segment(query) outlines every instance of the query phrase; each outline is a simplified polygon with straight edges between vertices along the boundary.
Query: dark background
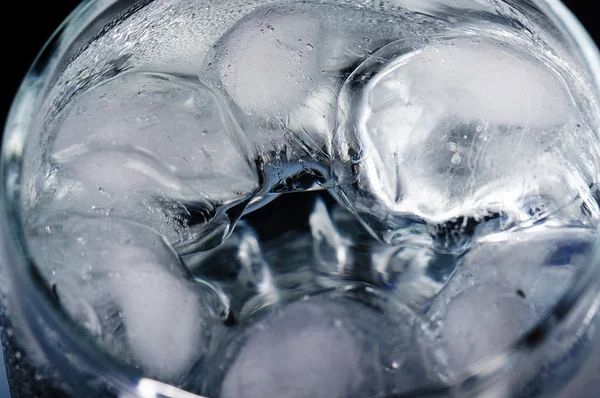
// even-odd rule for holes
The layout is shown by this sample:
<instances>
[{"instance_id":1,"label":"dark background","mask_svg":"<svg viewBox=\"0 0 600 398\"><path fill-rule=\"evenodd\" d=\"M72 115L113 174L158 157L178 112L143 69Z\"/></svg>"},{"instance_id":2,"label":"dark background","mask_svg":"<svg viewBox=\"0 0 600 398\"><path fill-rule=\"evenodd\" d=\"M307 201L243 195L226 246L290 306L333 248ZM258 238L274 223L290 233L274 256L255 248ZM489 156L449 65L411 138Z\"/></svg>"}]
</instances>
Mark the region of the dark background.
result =
<instances>
[{"instance_id":1,"label":"dark background","mask_svg":"<svg viewBox=\"0 0 600 398\"><path fill-rule=\"evenodd\" d=\"M47 39L69 13L74 8L79 4L80 0L58 0L48 1L44 0L28 1L9 1L10 7L4 7L2 22L0 26L0 35L2 42L0 61L2 75L0 97L0 125L3 126L11 102L18 87L28 68ZM600 23L596 23L597 18L594 9L594 2L590 0L564 0L565 4L575 13L597 42L600 42Z\"/></svg>"}]
</instances>

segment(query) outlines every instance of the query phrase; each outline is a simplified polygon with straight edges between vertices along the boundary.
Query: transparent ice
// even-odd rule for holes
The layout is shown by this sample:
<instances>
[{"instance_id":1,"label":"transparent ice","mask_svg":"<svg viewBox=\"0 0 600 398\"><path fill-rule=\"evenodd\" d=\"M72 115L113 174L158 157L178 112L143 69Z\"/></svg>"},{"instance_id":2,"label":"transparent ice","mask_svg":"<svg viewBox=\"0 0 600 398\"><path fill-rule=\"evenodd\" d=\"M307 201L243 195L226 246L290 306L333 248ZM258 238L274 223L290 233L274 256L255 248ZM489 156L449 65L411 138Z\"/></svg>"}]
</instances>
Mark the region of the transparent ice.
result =
<instances>
[{"instance_id":1,"label":"transparent ice","mask_svg":"<svg viewBox=\"0 0 600 398\"><path fill-rule=\"evenodd\" d=\"M574 103L568 82L554 68L545 63L543 55L536 56L519 37L505 33L501 40L485 36L493 32L478 32L479 36L449 37L432 36L420 41L399 40L384 47L358 67L346 81L340 95L339 126L335 141L334 172L339 185L339 195L380 240L390 242L401 239L420 223L426 231L435 233L453 223L466 225L470 219L476 223L495 218L504 229L552 216L565 219L586 219L578 214L581 202L588 203L595 217L599 214L590 189L596 170L597 148L588 146L590 133ZM574 163L574 153L581 157Z\"/></svg>"},{"instance_id":2,"label":"transparent ice","mask_svg":"<svg viewBox=\"0 0 600 398\"><path fill-rule=\"evenodd\" d=\"M249 300L255 306L266 306L278 300L278 294L269 265L264 258L261 246L255 231L246 222L242 221L238 224L230 237L221 245L213 249L185 256L183 259L194 278L208 284L212 290L218 294L225 306L225 310L230 317L240 316Z\"/></svg>"},{"instance_id":3,"label":"transparent ice","mask_svg":"<svg viewBox=\"0 0 600 398\"><path fill-rule=\"evenodd\" d=\"M592 230L572 228L550 230L535 228L520 233L500 234L476 243L459 263L453 276L440 293L431 303L426 318L430 320L430 332L438 343L438 353L446 359L448 373L454 374L469 366L510 345L531 328L545 315L568 289L577 273L585 263L586 256L592 245L595 235ZM564 353L554 352L556 358Z\"/></svg>"},{"instance_id":4,"label":"transparent ice","mask_svg":"<svg viewBox=\"0 0 600 398\"><path fill-rule=\"evenodd\" d=\"M237 125L221 102L219 96L195 79L148 73L124 74L77 96L60 114L53 124L55 138L49 160L48 176L40 182L40 194L46 197L38 211L52 214L58 211L123 218L146 224L186 251L190 243L198 248L214 246L227 236L259 186L259 178Z\"/></svg>"},{"instance_id":5,"label":"transparent ice","mask_svg":"<svg viewBox=\"0 0 600 398\"><path fill-rule=\"evenodd\" d=\"M317 199L314 209L309 218L313 243L313 248L317 269L331 278L345 278L355 280L363 280L387 290L405 304L416 310L422 309L430 304L431 299L438 294L454 270L456 258L450 255L444 255L435 251L431 237L420 235L415 235L395 245L384 244L372 238L355 217L339 205L335 205L329 210L321 199Z\"/></svg>"},{"instance_id":6,"label":"transparent ice","mask_svg":"<svg viewBox=\"0 0 600 398\"><path fill-rule=\"evenodd\" d=\"M203 355L217 319L220 302L208 291L195 284L172 247L151 229L127 222L79 217L73 217L40 227L29 241L35 260L44 265L41 270L55 299L74 321L87 330L97 343L122 361L143 368L150 376L172 381L188 370Z\"/></svg>"}]
</instances>

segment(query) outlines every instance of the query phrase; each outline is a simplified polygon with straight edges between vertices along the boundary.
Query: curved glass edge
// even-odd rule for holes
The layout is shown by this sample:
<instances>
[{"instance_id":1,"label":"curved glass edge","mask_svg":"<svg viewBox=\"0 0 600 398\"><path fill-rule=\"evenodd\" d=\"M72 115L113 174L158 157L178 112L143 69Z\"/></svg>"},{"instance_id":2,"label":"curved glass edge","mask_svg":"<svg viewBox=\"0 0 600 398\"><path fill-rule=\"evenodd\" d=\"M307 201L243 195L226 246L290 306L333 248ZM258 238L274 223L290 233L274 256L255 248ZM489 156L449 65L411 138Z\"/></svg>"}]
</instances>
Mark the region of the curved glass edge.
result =
<instances>
[{"instance_id":1,"label":"curved glass edge","mask_svg":"<svg viewBox=\"0 0 600 398\"><path fill-rule=\"evenodd\" d=\"M594 41L573 13L559 0L533 0L534 3L559 29L570 46L580 52L584 59L590 77L595 87L595 92L600 94L600 53Z\"/></svg>"},{"instance_id":2,"label":"curved glass edge","mask_svg":"<svg viewBox=\"0 0 600 398\"><path fill-rule=\"evenodd\" d=\"M31 278L35 272L23 245L24 238L19 215L20 172L24 143L43 93L52 82L47 78L53 75L72 43L72 39L79 36L99 15L120 0L86 0L76 8L57 30L42 50L22 83L9 113L4 132L0 170L2 181L0 188L0 222L10 227L2 229L3 243L8 254L4 261L28 272L10 272L14 288L27 292L32 304L21 309L28 326L49 327L84 357L89 370L105 379L121 393L137 396L143 392L140 388L149 385L150 380L129 374L126 370L107 365L111 362L99 350L93 349L62 322L60 312L46 300L46 295ZM451 384L434 386L389 398L453 396L470 390L475 383L482 389L486 389L505 375L518 362L528 354L544 345L574 309L588 297L597 293L595 289L600 278L600 243L597 242L589 266L583 268L576 282L549 314L528 333L510 347L469 368ZM533 0L534 5L556 25L571 48L580 53L594 86L594 93L600 93L600 55L594 42L573 14L558 0ZM47 354L54 357L51 346L41 344ZM177 397L182 391L174 388L172 396Z\"/></svg>"},{"instance_id":3,"label":"curved glass edge","mask_svg":"<svg viewBox=\"0 0 600 398\"><path fill-rule=\"evenodd\" d=\"M73 386L84 394L93 393L95 378L106 382L104 387L115 391L116 395L136 393L141 376L132 374L130 370L114 366L106 354L90 346L89 342L79 336L68 326L58 308L53 305L39 282L37 271L33 265L24 245L25 241L20 214L20 196L22 159L25 141L45 92L52 82L48 79L55 74L72 43L96 18L120 0L86 0L81 3L57 29L40 52L21 85L10 109L4 131L0 167L0 222L4 227L1 232L4 257L2 265L4 274L10 278L8 295L19 295L27 300L16 300L20 303L29 303L10 309L11 319L20 323L14 325L16 329L25 329L28 338L46 337L50 330L54 341L60 341L62 346L46 342L36 345L40 351L33 357L38 360L52 359L54 369L75 369L74 375L59 371L60 377L66 381L73 377ZM68 352L75 352L84 359L73 361ZM85 363L85 367L77 368L76 364ZM11 300L4 297L6 306Z\"/></svg>"}]
</instances>

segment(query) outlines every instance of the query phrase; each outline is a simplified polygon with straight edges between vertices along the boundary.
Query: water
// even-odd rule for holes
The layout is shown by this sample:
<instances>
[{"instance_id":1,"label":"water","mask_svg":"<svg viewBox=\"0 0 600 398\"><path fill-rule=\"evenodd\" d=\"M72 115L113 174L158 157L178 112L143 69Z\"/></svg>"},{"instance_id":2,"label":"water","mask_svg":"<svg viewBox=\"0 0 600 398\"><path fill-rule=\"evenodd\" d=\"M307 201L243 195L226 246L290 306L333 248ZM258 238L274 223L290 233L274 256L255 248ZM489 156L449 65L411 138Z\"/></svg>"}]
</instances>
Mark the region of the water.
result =
<instances>
[{"instance_id":1,"label":"water","mask_svg":"<svg viewBox=\"0 0 600 398\"><path fill-rule=\"evenodd\" d=\"M552 43L523 26L526 17L472 21L450 13L445 20L383 4L368 6L314 2L251 7L233 2L222 19L196 3L156 1L100 37L74 59L57 84L37 143L29 147L23 194L24 222L30 250L51 295L80 332L121 364L141 371L144 375L208 397L384 397L451 380L463 370L516 341L553 307L586 262L600 214L597 189L598 146L593 102L586 95L584 80ZM93 62L109 45L111 62ZM559 349L548 361L568 360Z\"/></svg>"}]
</instances>

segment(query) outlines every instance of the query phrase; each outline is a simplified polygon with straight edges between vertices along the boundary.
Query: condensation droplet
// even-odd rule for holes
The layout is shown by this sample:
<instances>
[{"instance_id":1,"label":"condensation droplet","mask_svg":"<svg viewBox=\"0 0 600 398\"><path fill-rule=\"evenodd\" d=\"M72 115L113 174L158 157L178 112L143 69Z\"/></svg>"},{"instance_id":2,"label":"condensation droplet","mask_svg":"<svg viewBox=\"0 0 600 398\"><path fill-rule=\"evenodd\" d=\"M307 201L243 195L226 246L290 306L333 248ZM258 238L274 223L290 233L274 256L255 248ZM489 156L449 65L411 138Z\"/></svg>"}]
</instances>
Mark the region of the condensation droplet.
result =
<instances>
[{"instance_id":1,"label":"condensation droplet","mask_svg":"<svg viewBox=\"0 0 600 398\"><path fill-rule=\"evenodd\" d=\"M452 158L451 160L452 164L456 165L460 163L461 161L461 155L459 153L455 153Z\"/></svg>"}]
</instances>

